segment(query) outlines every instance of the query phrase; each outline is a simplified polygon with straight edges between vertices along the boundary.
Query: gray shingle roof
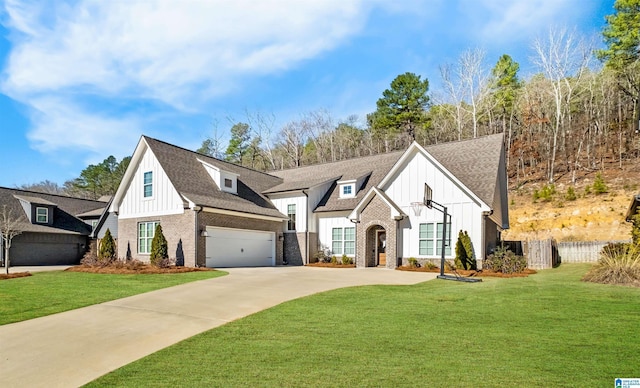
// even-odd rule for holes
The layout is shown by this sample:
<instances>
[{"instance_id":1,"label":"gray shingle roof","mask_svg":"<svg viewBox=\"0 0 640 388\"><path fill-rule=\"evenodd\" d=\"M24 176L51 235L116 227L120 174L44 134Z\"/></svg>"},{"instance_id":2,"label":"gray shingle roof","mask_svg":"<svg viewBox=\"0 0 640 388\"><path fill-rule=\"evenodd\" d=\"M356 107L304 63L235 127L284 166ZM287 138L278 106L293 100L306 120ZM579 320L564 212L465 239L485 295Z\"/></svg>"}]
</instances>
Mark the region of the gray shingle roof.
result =
<instances>
[{"instance_id":1,"label":"gray shingle roof","mask_svg":"<svg viewBox=\"0 0 640 388\"><path fill-rule=\"evenodd\" d=\"M354 179L371 173L354 198L341 199L335 182L314 211L318 212L353 210L358 203L371 187L377 187L398 160L403 155L404 151L397 151L391 153L375 155L285 170L270 172L272 174L282 178L285 182L280 186L295 189L309 188L304 186L305 178L317 181L325 180ZM503 138L503 134L497 134L474 139L431 145L424 148L430 154L476 195L489 206L496 206L495 201L496 189Z\"/></svg>"},{"instance_id":2,"label":"gray shingle roof","mask_svg":"<svg viewBox=\"0 0 640 388\"><path fill-rule=\"evenodd\" d=\"M185 198L200 206L281 218L285 218L261 192L282 183L280 178L218 159L207 156L148 137L142 136L155 156L177 191ZM198 159L206 162L223 170L238 174L237 195L220 190L202 164Z\"/></svg>"},{"instance_id":3,"label":"gray shingle roof","mask_svg":"<svg viewBox=\"0 0 640 388\"><path fill-rule=\"evenodd\" d=\"M0 187L0 212L4 204L11 211L12 217L18 217L20 221L20 227L25 232L76 234L90 235L91 227L76 217L77 215L99 209L101 210L107 205L103 202L51 194L47 194L15 189ZM17 197L34 204L49 205L54 206L53 225L32 224L28 219L26 214Z\"/></svg>"},{"instance_id":4,"label":"gray shingle roof","mask_svg":"<svg viewBox=\"0 0 640 388\"><path fill-rule=\"evenodd\" d=\"M335 182L331 187L328 192L315 209L316 212L353 210L364 195L368 192L371 187L376 187L404 152L403 150L384 154L380 154L309 166L286 170L274 171L270 173L282 178L286 182L304 182L306 178L325 182L331 180L337 181L341 179L352 179L368 175L368 179L365 180L354 198L339 198L339 191Z\"/></svg>"}]
</instances>

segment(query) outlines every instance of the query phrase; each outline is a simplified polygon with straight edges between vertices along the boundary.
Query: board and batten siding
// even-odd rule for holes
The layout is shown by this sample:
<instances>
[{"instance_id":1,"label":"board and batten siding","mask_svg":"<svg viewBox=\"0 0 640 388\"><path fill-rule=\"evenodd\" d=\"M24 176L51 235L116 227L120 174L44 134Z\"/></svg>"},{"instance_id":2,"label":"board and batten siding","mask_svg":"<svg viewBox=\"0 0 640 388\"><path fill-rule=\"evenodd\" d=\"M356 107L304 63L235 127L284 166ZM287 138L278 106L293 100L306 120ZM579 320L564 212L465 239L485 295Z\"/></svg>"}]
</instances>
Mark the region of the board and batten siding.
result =
<instances>
[{"instance_id":1,"label":"board and batten siding","mask_svg":"<svg viewBox=\"0 0 640 388\"><path fill-rule=\"evenodd\" d=\"M332 244L332 229L334 228L355 227L356 225L348 219L349 211L343 212L329 212L317 213L316 216L318 220L318 232L319 248L325 251L327 250L331 250Z\"/></svg>"},{"instance_id":2,"label":"board and batten siding","mask_svg":"<svg viewBox=\"0 0 640 388\"><path fill-rule=\"evenodd\" d=\"M122 219L151 216L157 216L183 213L185 204L164 171L151 150L147 149L136 169L136 170L124 197L119 207L119 212L118 217ZM152 187L153 193L151 197L144 198L144 173L150 171L153 173L152 178Z\"/></svg>"},{"instance_id":3,"label":"board and batten siding","mask_svg":"<svg viewBox=\"0 0 640 388\"><path fill-rule=\"evenodd\" d=\"M307 222L307 197L301 193L297 193L289 195L275 194L269 196L273 204L280 212L286 216L288 215L288 204L296 204L296 232L307 232ZM287 221L283 221L283 230L287 232Z\"/></svg>"},{"instance_id":4,"label":"board and batten siding","mask_svg":"<svg viewBox=\"0 0 640 388\"><path fill-rule=\"evenodd\" d=\"M471 239L477 258L483 256L482 206L421 153L416 153L406 163L395 178L386 185L385 192L402 210L410 218L401 223L402 227L401 257L427 258L436 256L419 255L419 223L443 223L443 214L436 210L423 207L420 216L416 216L411 207L412 202L423 202L425 181L433 189L433 200L447 207L451 218L451 253L450 257L455 257L455 244L459 230L467 231Z\"/></svg>"},{"instance_id":5,"label":"board and batten siding","mask_svg":"<svg viewBox=\"0 0 640 388\"><path fill-rule=\"evenodd\" d=\"M318 217L316 213L313 212L323 198L331 187L334 181L330 181L323 184L314 187L309 190L308 195L308 203L309 225L309 231L314 233L317 232Z\"/></svg>"}]
</instances>

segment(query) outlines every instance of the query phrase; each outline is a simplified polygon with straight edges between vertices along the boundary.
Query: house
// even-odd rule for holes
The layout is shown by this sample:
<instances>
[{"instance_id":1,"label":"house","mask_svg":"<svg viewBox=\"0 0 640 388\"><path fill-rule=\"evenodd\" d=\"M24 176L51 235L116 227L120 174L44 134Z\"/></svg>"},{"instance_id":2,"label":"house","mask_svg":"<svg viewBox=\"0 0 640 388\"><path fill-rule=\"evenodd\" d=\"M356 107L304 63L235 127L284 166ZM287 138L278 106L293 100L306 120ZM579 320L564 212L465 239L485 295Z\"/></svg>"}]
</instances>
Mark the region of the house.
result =
<instances>
[{"instance_id":1,"label":"house","mask_svg":"<svg viewBox=\"0 0 640 388\"><path fill-rule=\"evenodd\" d=\"M377 266L395 268L413 257L422 261L439 259L442 247L443 215L436 210L424 206L425 183L432 189L432 200L447 207L449 216L444 250L447 258L453 258L455 241L459 231L468 231L479 263L495 248L501 230L509 227L505 154L502 134L423 147L415 142L402 151L267 173L257 171L203 155L145 136L140 139L128 168L108 210L118 216L118 256L148 261L155 226L161 224L169 245L170 255L183 265L216 267L245 266L302 265L314 260L319 249L330 255L352 257L359 268Z\"/></svg>"},{"instance_id":2,"label":"house","mask_svg":"<svg viewBox=\"0 0 640 388\"><path fill-rule=\"evenodd\" d=\"M637 215L640 208L640 194L638 194L633 196L628 210L626 214L625 220L628 222L632 222L633 220L633 216Z\"/></svg>"},{"instance_id":3,"label":"house","mask_svg":"<svg viewBox=\"0 0 640 388\"><path fill-rule=\"evenodd\" d=\"M64 265L78 264L88 248L92 227L102 213L106 205L104 202L36 192L0 187L0 211L6 207L12 218L17 218L19 222L18 227L23 232L12 240L10 255L10 265L14 266L37 265ZM0 250L0 259L4 263L4 250Z\"/></svg>"}]
</instances>

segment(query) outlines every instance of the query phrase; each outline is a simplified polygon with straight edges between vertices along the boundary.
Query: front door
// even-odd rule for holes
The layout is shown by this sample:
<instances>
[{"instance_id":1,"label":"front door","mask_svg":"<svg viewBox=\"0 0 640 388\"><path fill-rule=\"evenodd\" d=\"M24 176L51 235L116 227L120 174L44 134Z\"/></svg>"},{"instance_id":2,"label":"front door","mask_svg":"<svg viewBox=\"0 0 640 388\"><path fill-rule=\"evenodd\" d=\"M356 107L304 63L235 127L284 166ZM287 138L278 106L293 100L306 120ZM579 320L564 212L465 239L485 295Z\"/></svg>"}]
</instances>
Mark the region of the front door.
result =
<instances>
[{"instance_id":1,"label":"front door","mask_svg":"<svg viewBox=\"0 0 640 388\"><path fill-rule=\"evenodd\" d=\"M386 266L386 234L384 230L377 230L376 233L377 249L378 261L378 265L381 266Z\"/></svg>"}]
</instances>

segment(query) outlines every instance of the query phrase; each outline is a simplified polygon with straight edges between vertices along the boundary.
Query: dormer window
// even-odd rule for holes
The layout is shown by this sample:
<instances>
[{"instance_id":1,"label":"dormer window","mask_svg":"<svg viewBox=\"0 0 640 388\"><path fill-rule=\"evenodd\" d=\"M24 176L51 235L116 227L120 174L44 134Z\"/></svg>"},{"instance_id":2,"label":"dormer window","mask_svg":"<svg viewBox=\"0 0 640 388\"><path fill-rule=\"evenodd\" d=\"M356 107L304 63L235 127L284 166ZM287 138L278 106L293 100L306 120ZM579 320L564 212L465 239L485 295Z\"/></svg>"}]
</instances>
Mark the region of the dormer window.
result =
<instances>
[{"instance_id":1,"label":"dormer window","mask_svg":"<svg viewBox=\"0 0 640 388\"><path fill-rule=\"evenodd\" d=\"M355 197L356 189L356 180L354 179L352 180L346 180L337 182L339 186L339 197L342 198L353 198Z\"/></svg>"},{"instance_id":2,"label":"dormer window","mask_svg":"<svg viewBox=\"0 0 640 388\"><path fill-rule=\"evenodd\" d=\"M48 223L48 208L44 207L36 207L36 222L39 223Z\"/></svg>"},{"instance_id":3,"label":"dormer window","mask_svg":"<svg viewBox=\"0 0 640 388\"><path fill-rule=\"evenodd\" d=\"M227 188L233 188L233 183L232 179L226 178L224 180L224 186Z\"/></svg>"},{"instance_id":4,"label":"dormer window","mask_svg":"<svg viewBox=\"0 0 640 388\"><path fill-rule=\"evenodd\" d=\"M148 198L152 197L153 193L153 173L150 171L144 173L144 181L143 186L144 194L144 198Z\"/></svg>"},{"instance_id":5,"label":"dormer window","mask_svg":"<svg viewBox=\"0 0 640 388\"><path fill-rule=\"evenodd\" d=\"M211 177L213 181L219 189L223 191L228 193L237 194L238 186L238 179L239 175L230 171L221 169L205 161L198 159L198 160L204 167Z\"/></svg>"}]
</instances>

